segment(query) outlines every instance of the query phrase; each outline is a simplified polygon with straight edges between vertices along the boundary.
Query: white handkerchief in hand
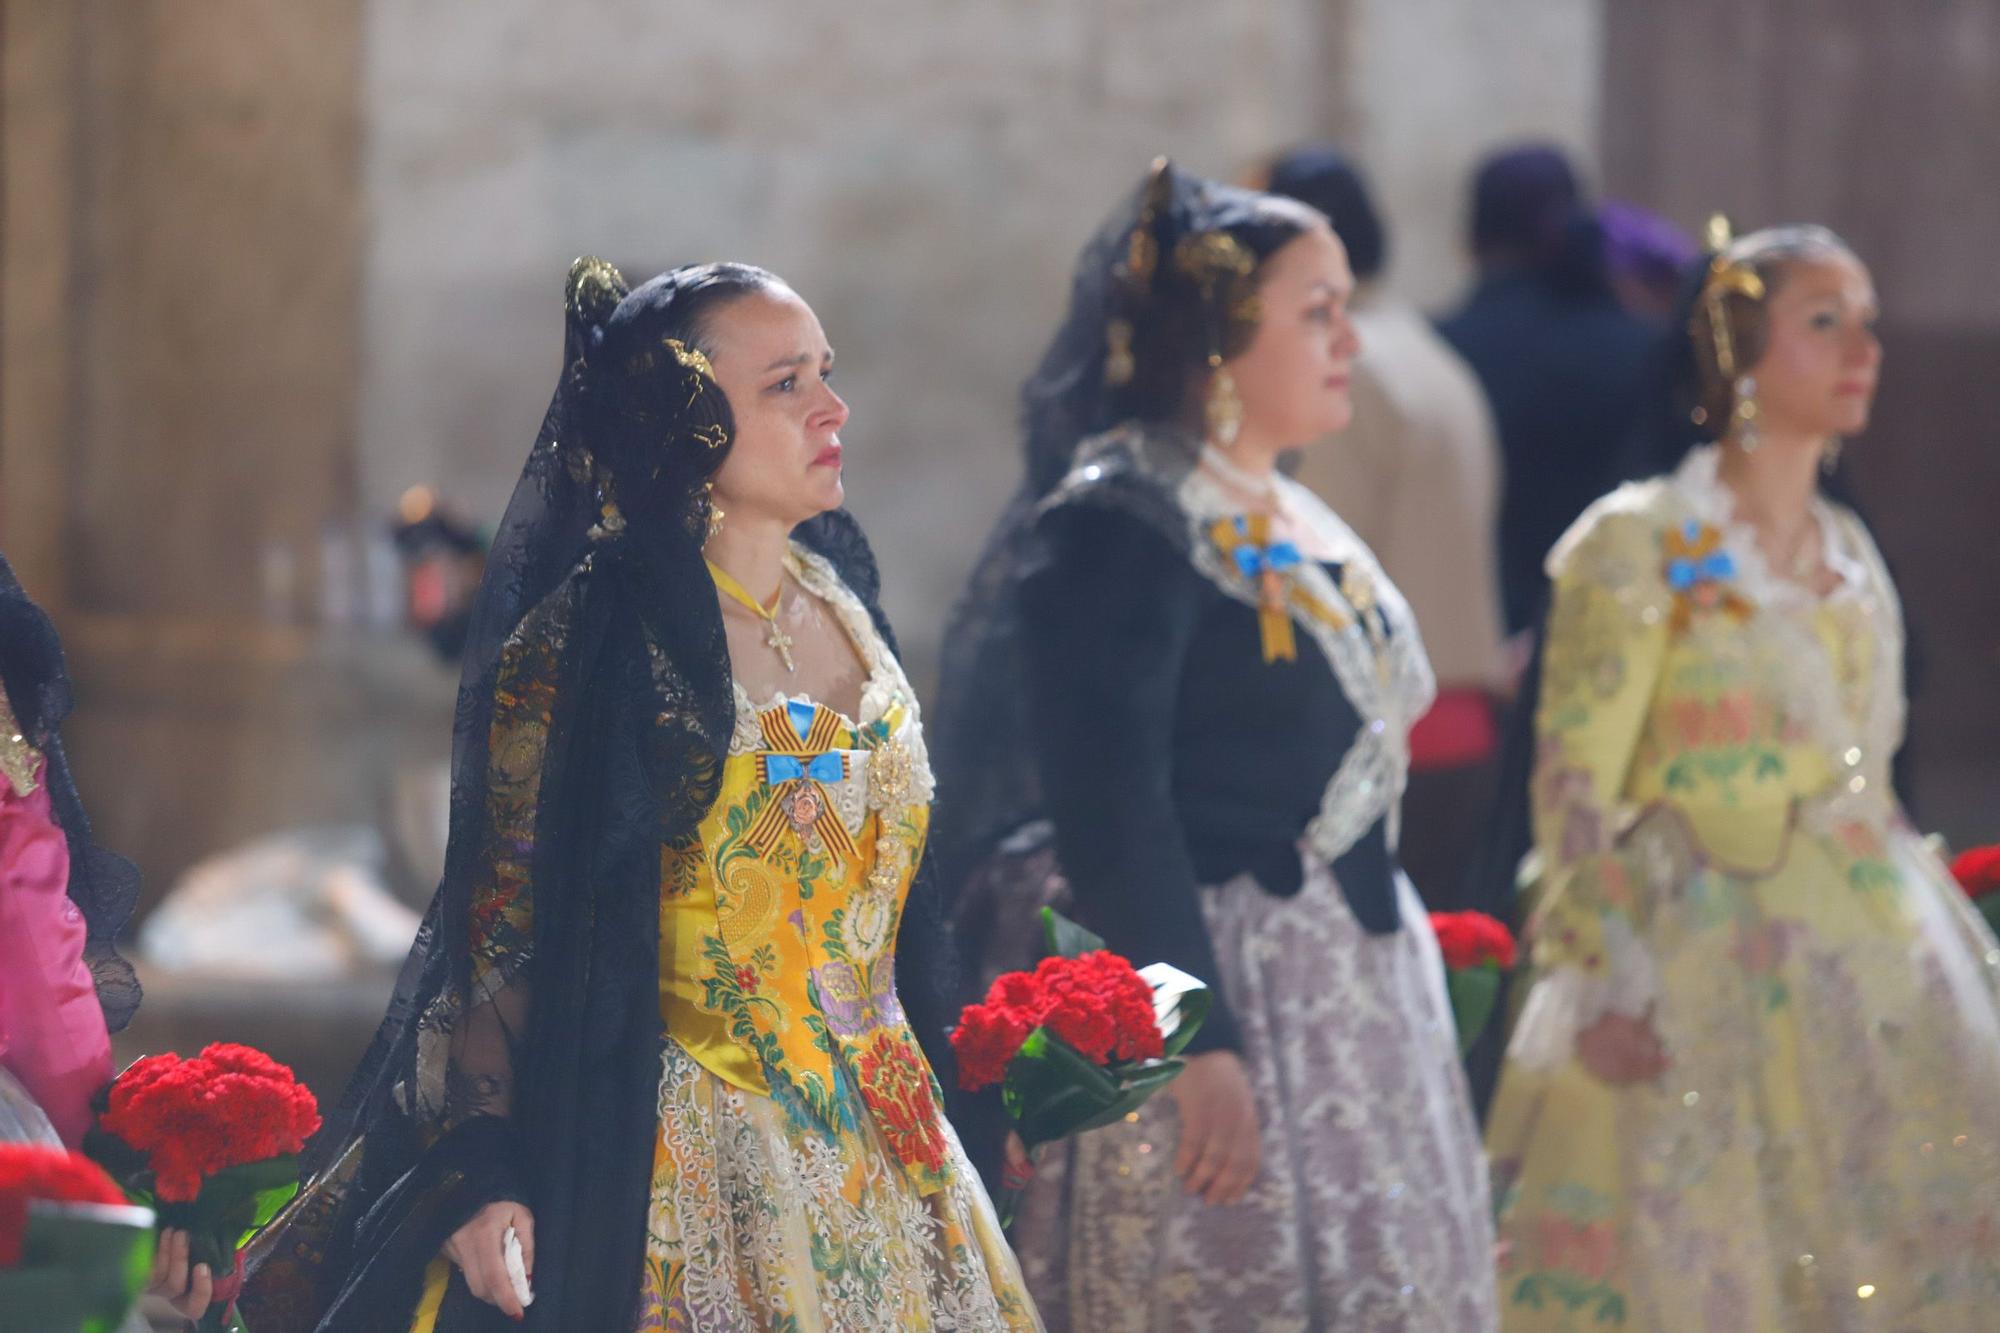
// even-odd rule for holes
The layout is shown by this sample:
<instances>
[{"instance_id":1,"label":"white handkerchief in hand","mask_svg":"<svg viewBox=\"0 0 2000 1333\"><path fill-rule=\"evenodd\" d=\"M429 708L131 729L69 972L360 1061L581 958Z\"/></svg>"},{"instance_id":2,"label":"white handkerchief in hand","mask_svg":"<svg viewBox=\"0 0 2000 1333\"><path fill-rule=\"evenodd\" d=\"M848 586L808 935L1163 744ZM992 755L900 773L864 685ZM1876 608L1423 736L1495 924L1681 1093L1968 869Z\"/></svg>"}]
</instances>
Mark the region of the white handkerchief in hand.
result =
<instances>
[{"instance_id":1,"label":"white handkerchief in hand","mask_svg":"<svg viewBox=\"0 0 2000 1333\"><path fill-rule=\"evenodd\" d=\"M524 1308L532 1304L534 1298L525 1267L522 1247L517 1231L511 1225L505 1232L503 1242L504 1259L508 1276L515 1296Z\"/></svg>"}]
</instances>

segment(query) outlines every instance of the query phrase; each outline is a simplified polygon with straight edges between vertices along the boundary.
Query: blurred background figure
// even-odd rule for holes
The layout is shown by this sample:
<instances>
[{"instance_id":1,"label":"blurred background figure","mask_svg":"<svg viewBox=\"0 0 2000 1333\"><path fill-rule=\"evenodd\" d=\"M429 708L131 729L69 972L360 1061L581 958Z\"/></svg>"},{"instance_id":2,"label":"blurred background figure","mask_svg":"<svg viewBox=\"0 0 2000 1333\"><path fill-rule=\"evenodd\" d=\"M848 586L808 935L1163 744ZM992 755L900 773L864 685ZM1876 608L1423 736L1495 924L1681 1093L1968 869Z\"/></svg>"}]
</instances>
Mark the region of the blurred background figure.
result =
<instances>
[{"instance_id":1,"label":"blurred background figure","mask_svg":"<svg viewBox=\"0 0 2000 1333\"><path fill-rule=\"evenodd\" d=\"M1469 241L1478 276L1466 301L1438 325L1445 339L1469 362L1484 387L1497 422L1503 465L1499 558L1505 625L1510 634L1531 628L1547 584L1541 565L1551 546L1583 509L1617 480L1622 448L1645 399L1658 333L1619 304L1607 271L1603 230L1564 151L1552 145L1530 144L1495 152L1478 167L1473 180Z\"/></svg>"},{"instance_id":2,"label":"blurred background figure","mask_svg":"<svg viewBox=\"0 0 2000 1333\"><path fill-rule=\"evenodd\" d=\"M485 565L487 542L485 532L452 506L441 503L431 486L417 485L403 493L391 526L391 538L402 562L409 627L426 637L443 662L456 664L464 645L472 605Z\"/></svg>"},{"instance_id":3,"label":"blurred background figure","mask_svg":"<svg viewBox=\"0 0 2000 1333\"><path fill-rule=\"evenodd\" d=\"M1614 294L1626 311L1664 327L1682 299L1682 287L1701 252L1695 238L1665 217L1644 208L1617 200L1604 200L1597 212L1603 236L1606 272Z\"/></svg>"},{"instance_id":4,"label":"blurred background figure","mask_svg":"<svg viewBox=\"0 0 2000 1333\"><path fill-rule=\"evenodd\" d=\"M1353 421L1339 436L1301 452L1295 475L1348 521L1409 600L1438 680L1438 701L1411 731L1411 773L1403 807L1402 861L1433 911L1481 905L1466 901L1466 866L1489 804L1497 737L1494 706L1505 681L1495 541L1500 466L1492 418L1479 383L1465 363L1412 305L1393 294L1382 282L1390 239L1363 175L1338 149L1319 144L1290 151L1272 164L1267 188L1310 204L1327 215L1346 248L1357 285L1350 311L1361 347L1352 378Z\"/></svg>"}]
</instances>

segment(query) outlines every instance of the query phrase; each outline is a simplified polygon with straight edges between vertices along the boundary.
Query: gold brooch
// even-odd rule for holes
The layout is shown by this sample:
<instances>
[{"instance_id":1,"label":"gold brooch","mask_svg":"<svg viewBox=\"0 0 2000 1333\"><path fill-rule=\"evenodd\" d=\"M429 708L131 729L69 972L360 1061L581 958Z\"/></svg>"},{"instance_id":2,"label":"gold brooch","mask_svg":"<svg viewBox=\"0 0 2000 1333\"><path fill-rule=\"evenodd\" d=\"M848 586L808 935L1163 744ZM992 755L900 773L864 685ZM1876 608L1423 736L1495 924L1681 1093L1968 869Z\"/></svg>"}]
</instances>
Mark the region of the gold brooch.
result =
<instances>
[{"instance_id":1,"label":"gold brooch","mask_svg":"<svg viewBox=\"0 0 2000 1333\"><path fill-rule=\"evenodd\" d=\"M908 747L896 740L886 740L869 752L867 771L869 805L879 809L899 808L912 804L916 786L916 768L914 756Z\"/></svg>"}]
</instances>

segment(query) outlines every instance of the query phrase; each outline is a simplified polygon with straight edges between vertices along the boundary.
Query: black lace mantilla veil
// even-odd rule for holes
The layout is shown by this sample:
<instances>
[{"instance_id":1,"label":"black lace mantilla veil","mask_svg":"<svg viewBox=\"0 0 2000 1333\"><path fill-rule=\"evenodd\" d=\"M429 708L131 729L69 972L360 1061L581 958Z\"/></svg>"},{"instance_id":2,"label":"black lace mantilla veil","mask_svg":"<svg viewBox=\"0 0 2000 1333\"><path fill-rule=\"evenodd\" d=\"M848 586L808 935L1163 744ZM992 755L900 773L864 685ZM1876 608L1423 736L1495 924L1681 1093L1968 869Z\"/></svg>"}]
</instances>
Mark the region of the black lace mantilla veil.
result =
<instances>
[{"instance_id":1,"label":"black lace mantilla veil","mask_svg":"<svg viewBox=\"0 0 2000 1333\"><path fill-rule=\"evenodd\" d=\"M244 1307L251 1328L388 1331L407 1324L426 1267L452 1232L489 1201L525 1200L536 1217L533 1329L614 1330L633 1327L644 1251L659 1069L658 900L662 846L693 837L716 796L734 718L730 662L717 598L700 552L709 512L707 484L728 453L734 421L693 331L694 309L752 269L707 265L673 271L630 291L610 264L585 258L568 278L565 369L494 543L470 623L454 732L451 827L445 872L372 1046L308 1154L301 1197L253 1243ZM855 522L841 510L803 524L793 536L826 557L880 621L874 560ZM920 931L926 912L909 911L898 964L913 1019L938 1024ZM453 1282L437 1324L440 1330L520 1328Z\"/></svg>"},{"instance_id":2,"label":"black lace mantilla veil","mask_svg":"<svg viewBox=\"0 0 2000 1333\"><path fill-rule=\"evenodd\" d=\"M70 865L67 893L86 921L85 961L90 967L108 1028L113 1034L125 1029L139 1005L142 991L130 963L117 953L116 938L135 909L141 879L133 863L96 842L58 732L75 704L60 639L51 620L26 592L4 555L0 555L0 676L23 736L45 757L44 777L53 813L68 842Z\"/></svg>"}]
</instances>

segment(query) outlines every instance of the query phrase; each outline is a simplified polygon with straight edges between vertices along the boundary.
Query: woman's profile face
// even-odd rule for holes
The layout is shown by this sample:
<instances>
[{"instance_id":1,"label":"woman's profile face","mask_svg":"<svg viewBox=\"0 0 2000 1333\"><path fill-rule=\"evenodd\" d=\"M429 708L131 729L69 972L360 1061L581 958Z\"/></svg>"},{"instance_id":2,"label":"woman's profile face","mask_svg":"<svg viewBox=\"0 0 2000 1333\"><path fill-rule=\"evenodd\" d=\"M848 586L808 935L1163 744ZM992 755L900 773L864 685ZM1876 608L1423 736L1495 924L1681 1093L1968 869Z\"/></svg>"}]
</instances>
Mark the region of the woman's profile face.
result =
<instances>
[{"instance_id":1,"label":"woman's profile face","mask_svg":"<svg viewBox=\"0 0 2000 1333\"><path fill-rule=\"evenodd\" d=\"M817 317L801 298L785 287L759 289L729 302L709 318L704 339L716 377L730 404L735 430L729 454L714 479L716 500L730 516L758 515L795 525L843 504L841 430L848 417L848 407L829 385L835 358Z\"/></svg>"},{"instance_id":2,"label":"woman's profile face","mask_svg":"<svg viewBox=\"0 0 2000 1333\"><path fill-rule=\"evenodd\" d=\"M1875 333L1878 308L1870 274L1857 258L1844 252L1833 251L1791 261L1784 267L1766 306L1765 348L1751 372L1756 381L1761 424L1768 434L1807 436L1817 440L1861 432L1868 423L1881 363L1881 347Z\"/></svg>"},{"instance_id":3,"label":"woman's profile face","mask_svg":"<svg viewBox=\"0 0 2000 1333\"><path fill-rule=\"evenodd\" d=\"M1350 380L1359 341L1346 309L1354 284L1344 248L1329 227L1319 225L1303 231L1272 254L1264 263L1259 285L1260 319L1249 346L1226 364L1243 402L1245 428L1283 448L1304 445L1346 426L1352 415Z\"/></svg>"}]
</instances>

